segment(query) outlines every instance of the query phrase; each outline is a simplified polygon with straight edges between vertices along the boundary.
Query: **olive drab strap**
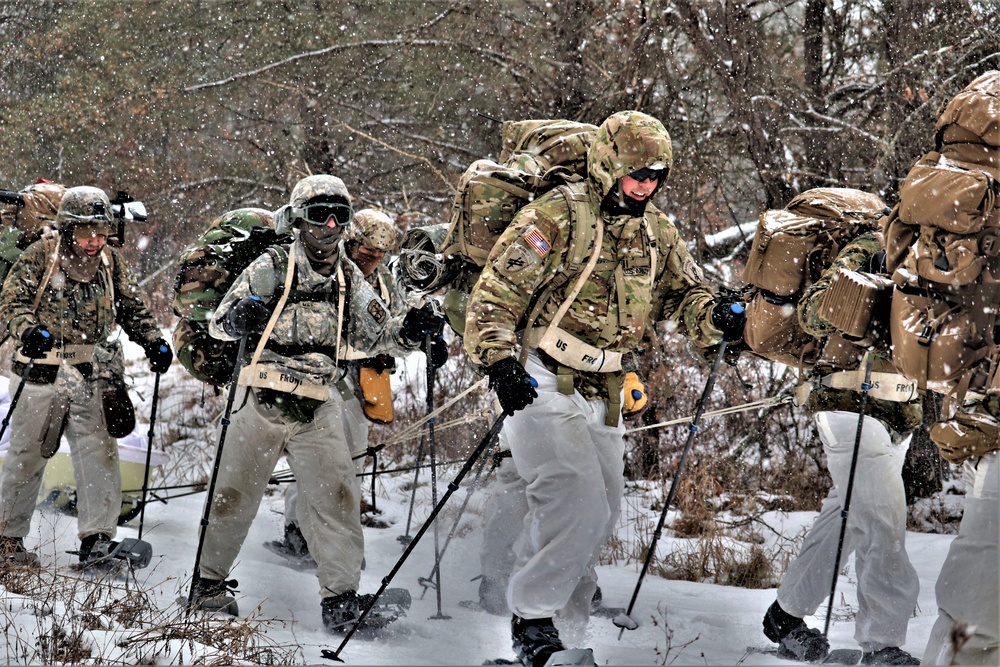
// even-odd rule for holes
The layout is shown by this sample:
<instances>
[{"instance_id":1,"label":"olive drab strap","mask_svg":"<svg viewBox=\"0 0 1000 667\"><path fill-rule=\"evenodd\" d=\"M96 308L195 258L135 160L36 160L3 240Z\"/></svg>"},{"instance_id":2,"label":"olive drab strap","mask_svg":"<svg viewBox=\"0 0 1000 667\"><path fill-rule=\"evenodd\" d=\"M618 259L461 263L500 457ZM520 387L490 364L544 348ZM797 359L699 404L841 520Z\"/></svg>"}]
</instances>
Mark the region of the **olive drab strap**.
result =
<instances>
[{"instance_id":1,"label":"olive drab strap","mask_svg":"<svg viewBox=\"0 0 1000 667\"><path fill-rule=\"evenodd\" d=\"M346 298L346 286L342 262L337 262L337 269L338 293L337 326L335 352L335 363L339 364L341 357L341 342L343 339L343 317Z\"/></svg>"}]
</instances>

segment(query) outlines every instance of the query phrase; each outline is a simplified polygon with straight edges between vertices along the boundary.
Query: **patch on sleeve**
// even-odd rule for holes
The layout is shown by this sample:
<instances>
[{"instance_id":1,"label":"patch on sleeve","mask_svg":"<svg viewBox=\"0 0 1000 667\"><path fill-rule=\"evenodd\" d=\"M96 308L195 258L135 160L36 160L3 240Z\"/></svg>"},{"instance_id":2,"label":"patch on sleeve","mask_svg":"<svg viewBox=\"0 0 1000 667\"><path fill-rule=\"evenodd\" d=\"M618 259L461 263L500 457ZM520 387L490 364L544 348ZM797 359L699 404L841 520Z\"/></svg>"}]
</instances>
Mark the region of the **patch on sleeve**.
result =
<instances>
[{"instance_id":1,"label":"patch on sleeve","mask_svg":"<svg viewBox=\"0 0 1000 667\"><path fill-rule=\"evenodd\" d=\"M540 258L544 258L552 249L551 245L536 227L532 227L528 233L524 235L524 239L529 246L537 253Z\"/></svg>"},{"instance_id":2,"label":"patch on sleeve","mask_svg":"<svg viewBox=\"0 0 1000 667\"><path fill-rule=\"evenodd\" d=\"M539 263L540 259L523 245L519 243L515 242L498 258L495 264L497 271L509 278L513 278L524 269L531 267Z\"/></svg>"}]
</instances>

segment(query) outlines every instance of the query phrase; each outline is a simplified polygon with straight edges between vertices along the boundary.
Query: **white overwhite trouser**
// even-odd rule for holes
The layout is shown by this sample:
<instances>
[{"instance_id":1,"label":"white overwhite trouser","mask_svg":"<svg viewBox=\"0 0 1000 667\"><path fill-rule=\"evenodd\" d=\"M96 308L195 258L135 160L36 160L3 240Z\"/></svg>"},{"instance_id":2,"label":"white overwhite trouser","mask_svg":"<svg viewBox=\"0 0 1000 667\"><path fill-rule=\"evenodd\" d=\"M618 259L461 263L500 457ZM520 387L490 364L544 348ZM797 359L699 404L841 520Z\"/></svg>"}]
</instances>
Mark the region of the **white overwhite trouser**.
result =
<instances>
[{"instance_id":1,"label":"white overwhite trouser","mask_svg":"<svg viewBox=\"0 0 1000 667\"><path fill-rule=\"evenodd\" d=\"M526 371L538 381L538 396L531 405L507 418L504 427L518 472L527 483L526 497L528 509L515 549L517 556L507 592L508 604L513 612L525 619L547 618L557 614L573 622L585 622L589 615L591 599L597 586L593 571L603 545L612 534L619 513L624 484L623 475L624 425L621 419L616 427L605 426L607 402L602 400L587 401L578 393L567 395L557 392L557 378L532 355L527 360Z\"/></svg>"},{"instance_id":2,"label":"white overwhite trouser","mask_svg":"<svg viewBox=\"0 0 1000 667\"><path fill-rule=\"evenodd\" d=\"M905 550L906 522L906 499L901 473L910 437L895 445L884 424L865 415L848 516L841 563L854 551L857 582L858 611L855 622L855 638L864 650L870 652L891 646L898 647L905 643L908 622L914 611L919 590L918 578ZM782 580L777 596L781 608L797 617L812 615L829 595L842 521L843 498L847 488L859 418L857 413L842 411L824 411L815 413L816 426L825 451L833 486L801 548Z\"/></svg>"},{"instance_id":3,"label":"white overwhite trouser","mask_svg":"<svg viewBox=\"0 0 1000 667\"><path fill-rule=\"evenodd\" d=\"M280 456L284 454L298 482L302 496L296 510L301 529L316 562L321 597L329 597L358 588L364 544L359 508L360 502L358 482L345 427L343 399L334 385L327 401L318 406L312 423L301 423L283 416L278 409L260 405L253 390L233 415L224 446L215 495L205 536L200 575L210 579L223 579L228 576L259 507L269 478Z\"/></svg>"},{"instance_id":4,"label":"white overwhite trouser","mask_svg":"<svg viewBox=\"0 0 1000 667\"><path fill-rule=\"evenodd\" d=\"M103 414L100 394L94 382L87 382L86 397L70 395L69 416L64 434L70 446L76 487L79 538L102 533L114 538L121 509L121 482L117 443L108 433ZM28 534L46 463L40 453L47 424L47 415L55 394L55 385L26 382L10 420L10 445L4 460L0 485L0 535L22 538ZM11 374L10 387L20 385L21 377Z\"/></svg>"},{"instance_id":5,"label":"white overwhite trouser","mask_svg":"<svg viewBox=\"0 0 1000 667\"><path fill-rule=\"evenodd\" d=\"M367 447L370 422L365 416L361 405L357 398L342 401L342 416L345 426L345 433L350 451L356 455ZM300 489L297 481L287 484L284 495L284 525L302 523L297 516ZM365 458L361 457L355 460L357 473L363 472ZM361 497L361 477L354 476L357 483L357 491L359 502Z\"/></svg>"},{"instance_id":6,"label":"white overwhite trouser","mask_svg":"<svg viewBox=\"0 0 1000 667\"><path fill-rule=\"evenodd\" d=\"M492 581L491 590L506 591L515 561L515 542L521 533L528 508L526 496L527 483L520 475L512 457L506 457L501 459L496 471L496 478L488 488L488 494L485 506L485 516L482 546L480 556L482 576ZM500 436L500 451L506 451L510 449L506 431L502 430Z\"/></svg>"},{"instance_id":7,"label":"white overwhite trouser","mask_svg":"<svg viewBox=\"0 0 1000 667\"><path fill-rule=\"evenodd\" d=\"M967 486L963 516L958 535L953 541L936 583L936 598L939 616L933 627L921 664L926 665L1000 665L1000 613L997 608L1000 597L1000 559L998 555L1000 512L1000 452L994 451L976 460L966 461L963 470ZM956 623L974 627L970 637L956 654L951 641L952 628Z\"/></svg>"}]
</instances>

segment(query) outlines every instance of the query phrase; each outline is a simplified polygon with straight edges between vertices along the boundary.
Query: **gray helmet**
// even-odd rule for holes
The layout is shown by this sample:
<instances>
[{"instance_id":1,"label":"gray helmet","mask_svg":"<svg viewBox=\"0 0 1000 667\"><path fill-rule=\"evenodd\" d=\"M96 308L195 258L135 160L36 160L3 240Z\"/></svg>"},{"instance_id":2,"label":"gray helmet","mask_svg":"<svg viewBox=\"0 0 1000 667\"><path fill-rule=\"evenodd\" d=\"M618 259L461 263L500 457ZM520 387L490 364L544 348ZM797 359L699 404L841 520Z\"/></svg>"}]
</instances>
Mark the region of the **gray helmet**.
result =
<instances>
[{"instance_id":1,"label":"gray helmet","mask_svg":"<svg viewBox=\"0 0 1000 667\"><path fill-rule=\"evenodd\" d=\"M357 212L343 236L345 242L357 242L369 248L385 252L389 252L395 248L397 233L394 222L385 212L374 209L368 208Z\"/></svg>"},{"instance_id":2,"label":"gray helmet","mask_svg":"<svg viewBox=\"0 0 1000 667\"><path fill-rule=\"evenodd\" d=\"M321 199L328 201L342 210L336 214L339 226L347 226L353 217L353 210L351 206L351 198L346 186L340 178L324 174L307 177L299 181L293 188L288 205L280 208L275 214L275 230L280 234L290 233L292 227L299 223L324 224L328 218L321 220L311 218L308 204L314 200Z\"/></svg>"},{"instance_id":3,"label":"gray helmet","mask_svg":"<svg viewBox=\"0 0 1000 667\"><path fill-rule=\"evenodd\" d=\"M62 197L56 219L56 227L62 230L67 230L77 226L97 226L97 233L110 234L112 229L113 217L110 201L106 193L99 188L88 186L77 186L66 190Z\"/></svg>"}]
</instances>

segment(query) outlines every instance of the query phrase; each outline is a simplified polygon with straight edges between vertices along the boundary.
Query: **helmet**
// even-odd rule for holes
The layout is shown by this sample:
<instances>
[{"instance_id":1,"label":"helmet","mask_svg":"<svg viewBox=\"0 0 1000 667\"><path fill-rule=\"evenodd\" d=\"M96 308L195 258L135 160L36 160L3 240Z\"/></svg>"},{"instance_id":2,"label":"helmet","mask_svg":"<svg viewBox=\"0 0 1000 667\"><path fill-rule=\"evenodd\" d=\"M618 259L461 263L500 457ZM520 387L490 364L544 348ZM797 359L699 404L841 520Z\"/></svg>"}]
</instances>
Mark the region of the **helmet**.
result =
<instances>
[{"instance_id":1,"label":"helmet","mask_svg":"<svg viewBox=\"0 0 1000 667\"><path fill-rule=\"evenodd\" d=\"M612 114L600 126L587 155L588 174L602 198L612 191L619 179L641 169L664 170L664 178L660 180L661 185L672 166L672 146L669 134L660 121L649 115L635 111L626 111Z\"/></svg>"},{"instance_id":2,"label":"helmet","mask_svg":"<svg viewBox=\"0 0 1000 667\"><path fill-rule=\"evenodd\" d=\"M113 221L111 205L107 194L99 188L88 186L78 186L66 190L61 199L56 219L56 226L60 229L66 230L78 226L97 226L96 232L101 234L110 235Z\"/></svg>"},{"instance_id":3,"label":"helmet","mask_svg":"<svg viewBox=\"0 0 1000 667\"><path fill-rule=\"evenodd\" d=\"M343 235L343 239L347 242L357 242L369 248L386 252L391 251L395 246L397 235L394 223L387 213L374 209L368 208L357 212L354 216L352 222Z\"/></svg>"},{"instance_id":4,"label":"helmet","mask_svg":"<svg viewBox=\"0 0 1000 667\"><path fill-rule=\"evenodd\" d=\"M310 219L307 211L302 210L311 202L322 199L330 203L340 204L344 211L344 216L337 214L338 224L343 225L349 224L353 214L351 207L351 198L344 182L338 177L322 174L307 177L299 181L292 190L289 204L275 211L275 231L280 234L289 234L293 226L300 222L322 224L327 221L318 222Z\"/></svg>"}]
</instances>

